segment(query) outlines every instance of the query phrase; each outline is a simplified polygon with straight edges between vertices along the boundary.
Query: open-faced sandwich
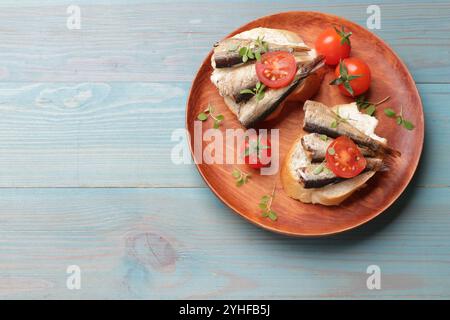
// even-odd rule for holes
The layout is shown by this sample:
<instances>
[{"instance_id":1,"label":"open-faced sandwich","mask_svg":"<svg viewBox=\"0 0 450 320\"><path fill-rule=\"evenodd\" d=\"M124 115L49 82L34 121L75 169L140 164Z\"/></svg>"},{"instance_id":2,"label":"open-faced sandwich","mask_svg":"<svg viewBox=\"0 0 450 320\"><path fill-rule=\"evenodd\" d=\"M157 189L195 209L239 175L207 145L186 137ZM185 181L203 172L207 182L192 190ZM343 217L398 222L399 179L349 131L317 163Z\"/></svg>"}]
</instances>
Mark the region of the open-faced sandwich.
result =
<instances>
[{"instance_id":1,"label":"open-faced sandwich","mask_svg":"<svg viewBox=\"0 0 450 320\"><path fill-rule=\"evenodd\" d=\"M250 127L258 122L272 119L280 113L286 100L305 101L313 96L319 88L322 76L317 72L323 64L323 57L317 55L315 50L308 47L297 34L286 30L263 28L256 28L241 33L219 42L215 46L211 61L213 69L211 80L218 89L226 104L235 115L243 126Z\"/></svg>"},{"instance_id":2,"label":"open-faced sandwich","mask_svg":"<svg viewBox=\"0 0 450 320\"><path fill-rule=\"evenodd\" d=\"M376 118L360 112L356 103L335 106L331 108L321 103L313 101L306 101L304 105L305 114L303 126L303 130L307 132L295 141L284 162L281 172L281 178L284 190L291 197L306 203L317 203L325 205L338 205L366 183L377 171L389 170L385 159L400 156L399 152L388 147L386 139L378 136L374 132L378 122Z\"/></svg>"}]
</instances>

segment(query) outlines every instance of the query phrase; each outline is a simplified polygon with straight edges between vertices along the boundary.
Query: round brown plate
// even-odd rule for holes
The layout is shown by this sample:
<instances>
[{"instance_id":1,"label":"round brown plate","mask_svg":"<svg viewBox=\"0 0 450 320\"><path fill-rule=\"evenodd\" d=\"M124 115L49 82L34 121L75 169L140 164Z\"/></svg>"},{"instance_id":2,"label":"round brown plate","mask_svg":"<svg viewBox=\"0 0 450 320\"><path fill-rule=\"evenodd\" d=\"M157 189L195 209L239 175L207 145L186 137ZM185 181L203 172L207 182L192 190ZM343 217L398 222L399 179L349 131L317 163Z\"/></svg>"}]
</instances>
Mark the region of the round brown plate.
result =
<instances>
[{"instance_id":1,"label":"round brown plate","mask_svg":"<svg viewBox=\"0 0 450 320\"><path fill-rule=\"evenodd\" d=\"M368 62L372 72L372 85L367 98L371 101L378 101L389 95L391 99L386 103L378 107L377 116L380 121L376 131L380 135L388 139L388 144L402 153L401 158L392 163L389 172L376 174L368 183L367 187L356 193L339 206L329 207L318 205L304 204L290 198L284 193L278 175L262 176L244 165L214 164L197 164L198 170L212 191L227 205L246 219L266 229L287 235L302 236L320 236L334 234L354 228L374 218L391 205L405 189L412 177L417 167L422 149L424 136L424 118L421 100L414 82L406 66L387 44L371 32L358 25L339 17L315 12L286 12L265 17L255 20L233 32L230 36L257 27L266 27L290 30L299 34L310 47L314 47L314 41L324 27L332 25L345 26L346 30L352 31L352 56L361 58ZM191 138L190 143L191 151L194 150L194 122L199 114L210 102L214 105L217 113L224 115L225 119L219 129L223 132L229 128L242 128L234 115L228 110L214 85L209 81L212 70L210 64L211 52L203 63L193 83L187 104L186 125ZM293 142L302 132L301 128L303 119L302 103L291 103L283 110L283 114L275 121L264 123L265 128L280 128L280 158L282 162ZM330 106L353 101L339 94L338 87L327 85L334 75L330 67L320 89L314 99ZM270 193L276 185L272 209L279 215L276 222L262 216L258 205L262 196ZM415 130L409 131L397 125L394 120L385 116L382 110L388 106L398 111L403 105L403 116L415 125ZM253 173L250 182L238 188L231 173L235 167ZM213 126L210 118L203 123L203 132ZM204 147L210 142L202 142Z\"/></svg>"}]
</instances>

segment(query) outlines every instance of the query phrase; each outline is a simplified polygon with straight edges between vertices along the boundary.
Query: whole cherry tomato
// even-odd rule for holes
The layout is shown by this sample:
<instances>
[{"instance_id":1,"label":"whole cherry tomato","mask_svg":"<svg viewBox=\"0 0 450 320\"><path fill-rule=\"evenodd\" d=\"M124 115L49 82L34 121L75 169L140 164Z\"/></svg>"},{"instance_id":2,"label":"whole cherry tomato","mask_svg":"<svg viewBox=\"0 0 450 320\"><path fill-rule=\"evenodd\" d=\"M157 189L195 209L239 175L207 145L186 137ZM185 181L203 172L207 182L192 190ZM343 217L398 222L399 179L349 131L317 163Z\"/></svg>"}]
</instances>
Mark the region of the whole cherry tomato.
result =
<instances>
[{"instance_id":1,"label":"whole cherry tomato","mask_svg":"<svg viewBox=\"0 0 450 320\"><path fill-rule=\"evenodd\" d=\"M244 157L245 164L246 164L255 169L259 169L265 167L269 165L271 160L271 145L270 138L266 136L251 135L245 137L245 141L242 150Z\"/></svg>"},{"instance_id":2,"label":"whole cherry tomato","mask_svg":"<svg viewBox=\"0 0 450 320\"><path fill-rule=\"evenodd\" d=\"M344 95L349 96L358 96L365 92L369 89L371 81L371 72L367 64L363 61L361 59L352 57L353 58L348 58L340 62L340 63L335 70L335 74L337 78L329 83L333 85L338 85L340 90Z\"/></svg>"},{"instance_id":3,"label":"whole cherry tomato","mask_svg":"<svg viewBox=\"0 0 450 320\"><path fill-rule=\"evenodd\" d=\"M315 44L315 48L318 54L325 56L325 63L329 65L335 65L339 63L339 61L349 57L351 49L351 45L349 37L351 36L351 32L347 33L345 32L343 26L340 30L335 27L330 27L323 31L316 40Z\"/></svg>"}]
</instances>

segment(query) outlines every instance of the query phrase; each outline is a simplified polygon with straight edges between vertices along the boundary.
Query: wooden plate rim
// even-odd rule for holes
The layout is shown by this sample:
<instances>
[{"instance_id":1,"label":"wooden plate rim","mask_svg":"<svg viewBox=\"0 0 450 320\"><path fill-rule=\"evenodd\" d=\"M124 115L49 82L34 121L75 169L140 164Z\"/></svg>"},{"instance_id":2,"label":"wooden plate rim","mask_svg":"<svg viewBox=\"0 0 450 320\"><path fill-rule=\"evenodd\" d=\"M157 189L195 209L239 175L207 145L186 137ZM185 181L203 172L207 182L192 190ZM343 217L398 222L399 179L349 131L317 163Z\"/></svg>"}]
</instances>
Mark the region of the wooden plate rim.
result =
<instances>
[{"instance_id":1,"label":"wooden plate rim","mask_svg":"<svg viewBox=\"0 0 450 320\"><path fill-rule=\"evenodd\" d=\"M193 142L190 135L188 119L189 106L191 105L192 95L192 91L200 77L200 72L203 66L210 61L213 52L211 49L203 61L193 80L188 96L185 114L185 124L189 140L189 148L191 155L196 167L202 178L209 188L224 204L230 208L237 214L253 224L263 229L279 234L293 237L306 238L314 238L325 237L339 234L359 227L376 218L393 204L403 193L411 181L418 167L422 154L424 141L425 125L423 108L423 104L418 90L414 80L406 65L403 61L391 47L391 46L374 33L367 30L363 27L351 21L339 16L327 13L316 11L292 11L288 11L262 16L239 27L222 39L227 39L258 20L274 18L275 16L294 14L311 14L328 17L344 21L353 27L369 32L378 41L396 58L400 65L406 72L407 80L413 83L414 91L411 93L417 96L420 108L419 113L419 117L423 127L419 137L420 141L419 148L419 155L411 168L409 176L405 181L405 183L398 188L399 191L383 206L374 214L370 216L358 223L332 232L328 232L312 234L306 234L281 230L275 227L272 227L255 220L250 219L248 216L242 213L224 199L218 191L211 185L198 164L195 160L193 149Z\"/></svg>"}]
</instances>

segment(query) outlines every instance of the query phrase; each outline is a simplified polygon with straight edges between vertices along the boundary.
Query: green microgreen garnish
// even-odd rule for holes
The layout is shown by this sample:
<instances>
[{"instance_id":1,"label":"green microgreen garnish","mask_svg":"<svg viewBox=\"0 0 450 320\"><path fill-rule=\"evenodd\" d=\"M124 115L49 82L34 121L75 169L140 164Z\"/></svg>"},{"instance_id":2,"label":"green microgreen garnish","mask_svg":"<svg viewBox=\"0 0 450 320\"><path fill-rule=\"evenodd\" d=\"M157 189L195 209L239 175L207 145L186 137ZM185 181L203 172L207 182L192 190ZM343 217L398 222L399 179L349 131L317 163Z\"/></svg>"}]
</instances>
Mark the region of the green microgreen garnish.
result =
<instances>
[{"instance_id":1,"label":"green microgreen garnish","mask_svg":"<svg viewBox=\"0 0 450 320\"><path fill-rule=\"evenodd\" d=\"M345 33L344 26L341 26L341 30L337 29L339 28L334 27L335 31L341 36L341 44L343 44L348 43L346 44L351 45L350 41L350 37L352 34L352 32Z\"/></svg>"},{"instance_id":2,"label":"green microgreen garnish","mask_svg":"<svg viewBox=\"0 0 450 320\"><path fill-rule=\"evenodd\" d=\"M335 153L336 153L334 148L333 147L329 147L331 148L328 148L327 152L331 155L333 155L331 156L335 155Z\"/></svg>"},{"instance_id":3,"label":"green microgreen garnish","mask_svg":"<svg viewBox=\"0 0 450 320\"><path fill-rule=\"evenodd\" d=\"M364 110L365 113L371 116L373 116L376 110L376 107L381 104L389 100L390 98L390 96L388 96L380 101L375 103L370 102L365 100L365 99L364 95L360 95L362 96L357 97L356 101L357 107L358 105L359 110Z\"/></svg>"},{"instance_id":4,"label":"green microgreen garnish","mask_svg":"<svg viewBox=\"0 0 450 320\"><path fill-rule=\"evenodd\" d=\"M269 149L272 147L267 144L263 144L261 141L261 136L259 136L255 142L252 138L249 142L248 147L245 148L244 152L244 156L249 156L253 154L256 154L258 159L261 159L261 154L262 150ZM248 137L246 137L246 139L251 139Z\"/></svg>"},{"instance_id":5,"label":"green microgreen garnish","mask_svg":"<svg viewBox=\"0 0 450 320\"><path fill-rule=\"evenodd\" d=\"M314 169L313 172L314 175L318 175L323 172L324 168L325 168L324 163L322 163Z\"/></svg>"},{"instance_id":6,"label":"green microgreen garnish","mask_svg":"<svg viewBox=\"0 0 450 320\"><path fill-rule=\"evenodd\" d=\"M332 123L330 125L331 128L337 128L338 125L343 122L347 122L348 119L346 118L342 118L344 117L340 116L339 109L338 107L336 114L336 119L332 121Z\"/></svg>"},{"instance_id":7,"label":"green microgreen garnish","mask_svg":"<svg viewBox=\"0 0 450 320\"><path fill-rule=\"evenodd\" d=\"M385 108L384 111L385 115L391 118L395 118L397 124L402 126L406 129L408 130L412 130L416 127L411 122L403 118L403 107L401 107L401 109L400 114L397 114L393 109L389 108Z\"/></svg>"},{"instance_id":8,"label":"green microgreen garnish","mask_svg":"<svg viewBox=\"0 0 450 320\"><path fill-rule=\"evenodd\" d=\"M384 111L385 115L392 118L396 116L396 112L392 109L391 108L388 108L384 109Z\"/></svg>"},{"instance_id":9,"label":"green microgreen garnish","mask_svg":"<svg viewBox=\"0 0 450 320\"><path fill-rule=\"evenodd\" d=\"M326 159L325 159L316 167L315 167L312 173L315 175L318 175L322 173L322 172L329 173L330 171L326 165ZM328 153L330 149L332 149L333 148L329 148L328 151ZM334 155L334 153L333 154L329 153L332 155ZM334 148L333 151L334 152Z\"/></svg>"},{"instance_id":10,"label":"green microgreen garnish","mask_svg":"<svg viewBox=\"0 0 450 320\"><path fill-rule=\"evenodd\" d=\"M265 95L265 90L266 86L260 82L258 82L255 87L256 88L250 89L245 89L240 91L240 94L251 94L255 96L257 101L259 101L263 99Z\"/></svg>"},{"instance_id":11,"label":"green microgreen garnish","mask_svg":"<svg viewBox=\"0 0 450 320\"><path fill-rule=\"evenodd\" d=\"M232 176L235 178L236 182L236 186L239 187L247 183L249 178L251 177L251 174L247 173L246 173L236 168L234 168L232 172Z\"/></svg>"},{"instance_id":12,"label":"green microgreen garnish","mask_svg":"<svg viewBox=\"0 0 450 320\"><path fill-rule=\"evenodd\" d=\"M321 133L320 138L321 140L326 142L327 140L328 142L328 137L326 135L322 134Z\"/></svg>"},{"instance_id":13,"label":"green microgreen garnish","mask_svg":"<svg viewBox=\"0 0 450 320\"><path fill-rule=\"evenodd\" d=\"M348 74L348 70L346 66L342 60L341 59L339 66L339 70L340 76L329 83L331 85L340 85L342 84L347 91L353 96L354 94L353 88L351 86L350 81L351 81L362 76L363 75L350 75Z\"/></svg>"},{"instance_id":14,"label":"green microgreen garnish","mask_svg":"<svg viewBox=\"0 0 450 320\"><path fill-rule=\"evenodd\" d=\"M275 191L275 186L274 188L271 195L264 195L261 199L259 205L259 207L262 211L262 216L266 218L268 218L273 221L276 221L278 218L276 212L274 212L271 208L274 197Z\"/></svg>"},{"instance_id":15,"label":"green microgreen garnish","mask_svg":"<svg viewBox=\"0 0 450 320\"><path fill-rule=\"evenodd\" d=\"M208 106L204 111L199 114L198 113L197 119L201 121L206 121L210 116L214 121L214 125L212 126L216 129L219 128L219 127L221 123L224 119L224 116L220 114L216 115L214 114L215 110L212 104L208 104Z\"/></svg>"},{"instance_id":16,"label":"green microgreen garnish","mask_svg":"<svg viewBox=\"0 0 450 320\"><path fill-rule=\"evenodd\" d=\"M258 62L261 58L261 55L269 51L268 43L262 40L264 39L259 37L254 41L254 46L252 47L244 47L240 48L239 53L239 54L242 58L243 63L246 63L247 61L256 59Z\"/></svg>"}]
</instances>

